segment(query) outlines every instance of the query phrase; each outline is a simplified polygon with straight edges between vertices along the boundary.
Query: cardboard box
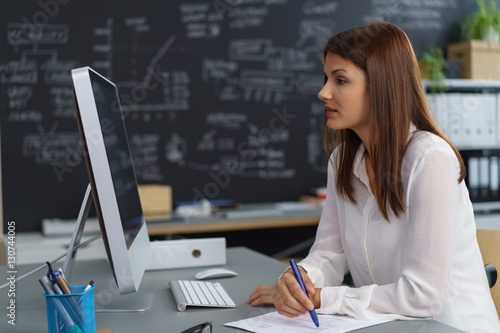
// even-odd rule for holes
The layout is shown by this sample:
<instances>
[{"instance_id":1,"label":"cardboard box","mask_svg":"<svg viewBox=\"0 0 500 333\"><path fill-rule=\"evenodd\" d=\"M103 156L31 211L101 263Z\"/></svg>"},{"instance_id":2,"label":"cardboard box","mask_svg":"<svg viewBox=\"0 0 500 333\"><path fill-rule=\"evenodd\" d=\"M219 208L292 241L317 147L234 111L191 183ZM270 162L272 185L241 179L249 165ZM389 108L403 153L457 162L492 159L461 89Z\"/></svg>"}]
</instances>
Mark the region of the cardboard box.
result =
<instances>
[{"instance_id":1,"label":"cardboard box","mask_svg":"<svg viewBox=\"0 0 500 333\"><path fill-rule=\"evenodd\" d=\"M144 214L146 217L146 221L149 217L156 216L161 216L170 215L172 211L172 188L167 185L158 185L152 184L150 185L139 185L138 188L141 203Z\"/></svg>"},{"instance_id":2,"label":"cardboard box","mask_svg":"<svg viewBox=\"0 0 500 333\"><path fill-rule=\"evenodd\" d=\"M428 74L429 72L428 65L421 60L418 60L418 64L421 76L421 79L425 80L429 79L429 75Z\"/></svg>"},{"instance_id":3,"label":"cardboard box","mask_svg":"<svg viewBox=\"0 0 500 333\"><path fill-rule=\"evenodd\" d=\"M500 80L500 43L491 41L473 40L463 42L457 43L447 45L447 55L448 59L453 59L460 60L461 64L461 78L480 80Z\"/></svg>"}]
</instances>

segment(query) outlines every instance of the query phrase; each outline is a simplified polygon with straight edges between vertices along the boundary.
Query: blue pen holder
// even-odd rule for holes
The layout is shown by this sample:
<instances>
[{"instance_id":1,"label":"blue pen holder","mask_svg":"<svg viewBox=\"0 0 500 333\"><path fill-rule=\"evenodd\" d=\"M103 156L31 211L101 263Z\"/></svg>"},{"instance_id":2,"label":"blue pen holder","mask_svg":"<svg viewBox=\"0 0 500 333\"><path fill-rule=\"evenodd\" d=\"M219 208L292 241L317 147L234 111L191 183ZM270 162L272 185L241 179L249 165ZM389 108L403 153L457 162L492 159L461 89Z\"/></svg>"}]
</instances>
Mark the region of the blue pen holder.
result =
<instances>
[{"instance_id":1,"label":"blue pen holder","mask_svg":"<svg viewBox=\"0 0 500 333\"><path fill-rule=\"evenodd\" d=\"M87 291L83 292L85 286L75 286L70 288L73 294L52 295L44 294L46 301L48 325L48 333L96 333L95 317L94 294L94 285Z\"/></svg>"}]
</instances>

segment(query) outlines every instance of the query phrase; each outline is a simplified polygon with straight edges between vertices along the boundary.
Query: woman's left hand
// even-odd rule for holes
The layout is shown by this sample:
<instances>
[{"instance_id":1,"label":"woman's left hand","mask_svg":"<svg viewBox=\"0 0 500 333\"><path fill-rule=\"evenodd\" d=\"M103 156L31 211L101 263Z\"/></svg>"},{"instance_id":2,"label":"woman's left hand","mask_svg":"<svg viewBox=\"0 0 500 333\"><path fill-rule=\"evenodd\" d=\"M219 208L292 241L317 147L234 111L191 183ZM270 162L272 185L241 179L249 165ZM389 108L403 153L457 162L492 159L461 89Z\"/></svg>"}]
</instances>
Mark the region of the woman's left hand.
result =
<instances>
[{"instance_id":1,"label":"woman's left hand","mask_svg":"<svg viewBox=\"0 0 500 333\"><path fill-rule=\"evenodd\" d=\"M250 295L248 300L246 302L252 306L257 306L263 304L273 304L273 300L272 298L273 292L276 287L275 286L265 285L259 285Z\"/></svg>"}]
</instances>

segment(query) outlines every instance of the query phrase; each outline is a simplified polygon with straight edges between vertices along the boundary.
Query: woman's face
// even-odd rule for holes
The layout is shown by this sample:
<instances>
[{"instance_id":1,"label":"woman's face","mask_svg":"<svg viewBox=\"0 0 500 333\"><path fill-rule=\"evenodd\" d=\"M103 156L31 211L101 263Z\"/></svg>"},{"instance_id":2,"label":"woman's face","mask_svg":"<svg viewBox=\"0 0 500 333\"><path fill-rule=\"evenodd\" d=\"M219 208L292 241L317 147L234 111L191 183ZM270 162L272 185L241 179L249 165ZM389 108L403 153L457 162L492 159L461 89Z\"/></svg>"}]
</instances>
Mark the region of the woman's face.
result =
<instances>
[{"instance_id":1,"label":"woman's face","mask_svg":"<svg viewBox=\"0 0 500 333\"><path fill-rule=\"evenodd\" d=\"M324 86L318 94L318 97L324 102L327 121L327 126L332 130L350 129L354 130L360 138L367 137L368 133L369 103L369 97L367 87L367 82L365 73L351 62L334 53L328 53L324 63L324 70L327 80Z\"/></svg>"}]
</instances>

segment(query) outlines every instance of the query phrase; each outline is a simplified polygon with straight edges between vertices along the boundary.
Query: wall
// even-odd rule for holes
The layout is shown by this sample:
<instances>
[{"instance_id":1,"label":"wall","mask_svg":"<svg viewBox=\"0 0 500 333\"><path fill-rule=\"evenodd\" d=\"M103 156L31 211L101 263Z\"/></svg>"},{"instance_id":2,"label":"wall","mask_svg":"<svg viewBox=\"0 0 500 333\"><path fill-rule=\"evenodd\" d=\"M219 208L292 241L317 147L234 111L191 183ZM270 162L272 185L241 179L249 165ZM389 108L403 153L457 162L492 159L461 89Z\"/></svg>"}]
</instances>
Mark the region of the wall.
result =
<instances>
[{"instance_id":1,"label":"wall","mask_svg":"<svg viewBox=\"0 0 500 333\"><path fill-rule=\"evenodd\" d=\"M430 44L444 47L447 42L457 40L454 31L457 22L476 7L474 0L406 1L375 0L349 1L233 0L229 1L87 1L53 0L21 1L0 3L0 106L4 222L16 219L18 231L39 230L42 217L75 218L88 182L75 117L73 95L69 73L73 67L90 66L116 83L120 94L139 184L156 183L173 185L174 201L204 198L230 198L245 202L294 200L326 182L326 162L322 148L323 107L317 98L323 79L320 52L328 38L340 31L375 20L385 20L398 24L407 32L418 54Z\"/></svg>"}]
</instances>

